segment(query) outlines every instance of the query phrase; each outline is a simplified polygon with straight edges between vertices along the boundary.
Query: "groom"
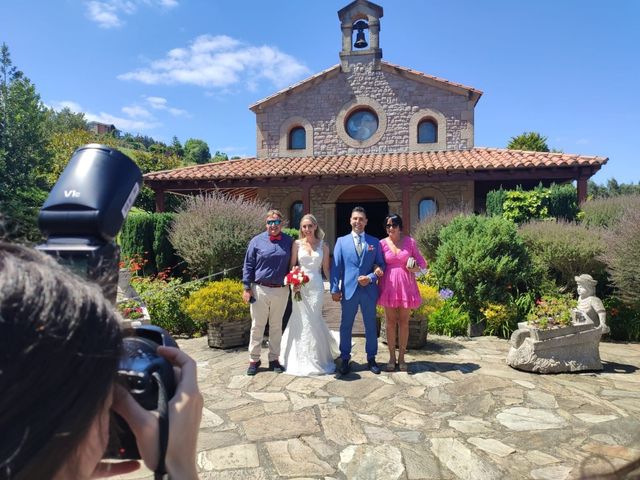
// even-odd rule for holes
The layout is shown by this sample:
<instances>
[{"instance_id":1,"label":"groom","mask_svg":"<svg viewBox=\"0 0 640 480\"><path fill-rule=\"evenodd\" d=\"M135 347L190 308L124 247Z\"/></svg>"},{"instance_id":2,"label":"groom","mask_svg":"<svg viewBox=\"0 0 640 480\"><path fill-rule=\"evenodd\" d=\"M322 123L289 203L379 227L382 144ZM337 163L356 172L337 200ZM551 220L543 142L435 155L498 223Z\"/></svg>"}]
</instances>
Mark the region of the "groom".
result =
<instances>
[{"instance_id":1,"label":"groom","mask_svg":"<svg viewBox=\"0 0 640 480\"><path fill-rule=\"evenodd\" d=\"M341 301L340 350L342 362L339 372L344 375L348 374L350 370L349 365L351 351L352 329L358 307L361 309L364 322L366 343L365 347L369 369L375 374L380 374L380 369L376 363L377 342L376 306L378 296L377 277L373 272L375 264L384 270L385 264L378 239L364 233L367 222L366 212L363 207L357 206L352 211L350 221L352 229L351 233L338 238L335 246L331 274L331 293L333 301Z\"/></svg>"}]
</instances>

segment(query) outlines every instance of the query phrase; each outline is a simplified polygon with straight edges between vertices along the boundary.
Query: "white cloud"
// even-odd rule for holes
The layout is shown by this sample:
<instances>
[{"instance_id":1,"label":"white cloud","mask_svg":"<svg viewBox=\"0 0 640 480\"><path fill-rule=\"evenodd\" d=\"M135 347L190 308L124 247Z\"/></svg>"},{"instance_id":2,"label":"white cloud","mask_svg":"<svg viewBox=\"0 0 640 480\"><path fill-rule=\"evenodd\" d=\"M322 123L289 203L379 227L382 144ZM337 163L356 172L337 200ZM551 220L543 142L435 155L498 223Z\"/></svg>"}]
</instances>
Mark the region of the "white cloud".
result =
<instances>
[{"instance_id":1,"label":"white cloud","mask_svg":"<svg viewBox=\"0 0 640 480\"><path fill-rule=\"evenodd\" d=\"M127 107L123 107L122 110L128 117L122 117L103 112L97 113L86 111L76 102L66 100L53 102L49 105L56 110L60 110L65 107L76 113L84 113L86 121L94 121L109 124L113 124L118 129L124 131L140 132L150 130L162 125L158 122L152 116L148 119L135 118L135 115L129 115L137 113L140 114L143 109L138 110L136 106Z\"/></svg>"},{"instance_id":2,"label":"white cloud","mask_svg":"<svg viewBox=\"0 0 640 480\"><path fill-rule=\"evenodd\" d=\"M225 35L214 36L210 35L198 36L187 48L177 48L170 50L164 58L151 62L149 67L125 73L117 77L122 80L133 80L152 85L163 84L187 84L219 89L240 83L250 90L257 88L258 80L267 80L277 87L283 87L309 74L309 69L293 57L280 51L275 47L263 45L259 47L248 45Z\"/></svg>"},{"instance_id":3,"label":"white cloud","mask_svg":"<svg viewBox=\"0 0 640 480\"><path fill-rule=\"evenodd\" d=\"M137 105L132 105L130 106L126 106L122 108L122 112L126 114L128 117L135 118L141 118L152 119L153 115L149 111L142 107Z\"/></svg>"},{"instance_id":4,"label":"white cloud","mask_svg":"<svg viewBox=\"0 0 640 480\"><path fill-rule=\"evenodd\" d=\"M187 111L182 109L167 106L167 99L160 97L151 96L145 98L149 106L154 109L166 111L174 116L183 116L188 117L189 115Z\"/></svg>"},{"instance_id":5,"label":"white cloud","mask_svg":"<svg viewBox=\"0 0 640 480\"><path fill-rule=\"evenodd\" d=\"M144 5L153 8L159 7L163 9L169 9L177 7L179 4L178 0L85 0L86 14L88 18L98 24L99 27L107 29L121 27L124 23L121 17L125 15L132 15L136 13L140 5Z\"/></svg>"},{"instance_id":6,"label":"white cloud","mask_svg":"<svg viewBox=\"0 0 640 480\"><path fill-rule=\"evenodd\" d=\"M581 138L574 142L578 145L587 145L591 143L591 142L589 139L585 138Z\"/></svg>"}]
</instances>

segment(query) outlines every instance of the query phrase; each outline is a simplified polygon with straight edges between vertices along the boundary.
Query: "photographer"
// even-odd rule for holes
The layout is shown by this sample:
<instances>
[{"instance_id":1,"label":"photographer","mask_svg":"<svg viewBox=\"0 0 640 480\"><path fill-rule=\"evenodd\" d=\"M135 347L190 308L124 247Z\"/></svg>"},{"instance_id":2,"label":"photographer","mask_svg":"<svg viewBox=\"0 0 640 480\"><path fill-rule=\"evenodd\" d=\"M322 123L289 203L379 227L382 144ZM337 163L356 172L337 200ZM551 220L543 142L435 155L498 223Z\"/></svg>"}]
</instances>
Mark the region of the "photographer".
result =
<instances>
[{"instance_id":1,"label":"photographer","mask_svg":"<svg viewBox=\"0 0 640 480\"><path fill-rule=\"evenodd\" d=\"M127 473L140 467L137 461L114 463L101 462L108 441L110 409L116 411L127 421L135 435L140 454L148 468L154 470L159 463L158 420L154 414L138 405L128 392L114 383L123 342L119 319L113 307L96 288L82 281L58 265L52 258L21 246L0 243L0 479L87 479L95 475L106 476ZM165 464L172 479L197 479L195 461L197 436L203 404L197 384L195 361L177 348L160 347L157 352L169 361L177 372L177 385L175 394L168 404L169 434Z\"/></svg>"}]
</instances>

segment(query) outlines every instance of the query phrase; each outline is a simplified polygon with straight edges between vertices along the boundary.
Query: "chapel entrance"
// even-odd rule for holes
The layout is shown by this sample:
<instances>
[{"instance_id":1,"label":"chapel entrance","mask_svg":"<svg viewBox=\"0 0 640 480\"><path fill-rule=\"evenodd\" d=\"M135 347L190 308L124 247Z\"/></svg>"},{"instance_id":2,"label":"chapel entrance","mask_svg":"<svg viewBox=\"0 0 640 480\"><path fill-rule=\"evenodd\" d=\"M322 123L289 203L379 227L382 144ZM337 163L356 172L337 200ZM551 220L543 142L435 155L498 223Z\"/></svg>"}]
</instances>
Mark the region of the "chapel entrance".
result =
<instances>
[{"instance_id":1,"label":"chapel entrance","mask_svg":"<svg viewBox=\"0 0 640 480\"><path fill-rule=\"evenodd\" d=\"M386 196L379 190L373 187L364 185L366 186L355 186L344 192L338 199L336 203L336 238L345 235L351 231L350 218L352 209L357 206L361 206L366 210L368 221L366 228L366 232L371 235L378 238L383 238L387 235L383 225L385 217L388 215L389 209L388 202Z\"/></svg>"}]
</instances>

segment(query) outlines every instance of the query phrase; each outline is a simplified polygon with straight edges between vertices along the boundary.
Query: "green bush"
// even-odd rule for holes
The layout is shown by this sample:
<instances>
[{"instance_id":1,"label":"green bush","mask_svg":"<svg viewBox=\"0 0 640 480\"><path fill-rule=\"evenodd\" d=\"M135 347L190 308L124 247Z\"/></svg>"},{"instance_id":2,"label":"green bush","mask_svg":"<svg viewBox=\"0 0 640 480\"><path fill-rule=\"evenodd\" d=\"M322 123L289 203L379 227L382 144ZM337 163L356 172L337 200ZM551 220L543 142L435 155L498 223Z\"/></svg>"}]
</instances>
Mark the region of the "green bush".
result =
<instances>
[{"instance_id":1,"label":"green bush","mask_svg":"<svg viewBox=\"0 0 640 480\"><path fill-rule=\"evenodd\" d=\"M488 191L486 199L486 214L489 216L503 216L503 205L506 198L506 191L501 186L498 190Z\"/></svg>"},{"instance_id":2,"label":"green bush","mask_svg":"<svg viewBox=\"0 0 640 480\"><path fill-rule=\"evenodd\" d=\"M432 269L441 287L446 287L454 291L457 299L469 310L472 321L477 322L481 320L481 309L488 303L508 303L512 297L527 290L533 272L530 258L513 222L497 217L474 216L458 216L446 227L442 229L440 236L441 244L438 249L436 261L432 265Z\"/></svg>"},{"instance_id":3,"label":"green bush","mask_svg":"<svg viewBox=\"0 0 640 480\"><path fill-rule=\"evenodd\" d=\"M130 212L124 223L119 239L122 257L125 262L135 258L138 259L143 258L145 261L143 275L153 275L164 270L175 268L180 261L168 237L169 229L174 217L172 213L149 213L142 211Z\"/></svg>"},{"instance_id":4,"label":"green bush","mask_svg":"<svg viewBox=\"0 0 640 480\"><path fill-rule=\"evenodd\" d=\"M548 213L551 218L562 219L569 221L575 221L579 211L577 200L577 189L571 184L553 184L549 187L548 208Z\"/></svg>"},{"instance_id":5,"label":"green bush","mask_svg":"<svg viewBox=\"0 0 640 480\"><path fill-rule=\"evenodd\" d=\"M183 310L182 303L189 294L201 286L201 282L192 282L182 285L179 279L171 279L167 281L147 277L133 280L132 285L146 305L153 324L163 328L174 335L200 336L206 332L206 323L196 322Z\"/></svg>"},{"instance_id":6,"label":"green bush","mask_svg":"<svg viewBox=\"0 0 640 480\"><path fill-rule=\"evenodd\" d=\"M507 219L519 224L534 218L549 218L549 213L547 205L549 196L548 191L538 189L529 191L517 190L511 190L506 193L503 205L503 218Z\"/></svg>"},{"instance_id":7,"label":"green bush","mask_svg":"<svg viewBox=\"0 0 640 480\"><path fill-rule=\"evenodd\" d=\"M640 210L640 195L624 195L605 198L600 198L584 202L581 206L581 216L583 224L590 227L614 227L616 224L628 210Z\"/></svg>"},{"instance_id":8,"label":"green bush","mask_svg":"<svg viewBox=\"0 0 640 480\"><path fill-rule=\"evenodd\" d=\"M299 230L295 228L284 228L283 227L282 232L290 236L295 239L298 239L299 237Z\"/></svg>"},{"instance_id":9,"label":"green bush","mask_svg":"<svg viewBox=\"0 0 640 480\"><path fill-rule=\"evenodd\" d=\"M158 272L170 269L174 269L180 261L173 246L169 240L169 231L175 215L171 213L154 213L152 216L154 223L154 235L152 247L155 260L155 264Z\"/></svg>"},{"instance_id":10,"label":"green bush","mask_svg":"<svg viewBox=\"0 0 640 480\"><path fill-rule=\"evenodd\" d=\"M183 302L183 307L189 316L198 322L206 324L208 323L213 324L246 320L250 318L250 311L248 306L242 300L243 287L240 281L228 279L211 282L199 289L191 293Z\"/></svg>"},{"instance_id":11,"label":"green bush","mask_svg":"<svg viewBox=\"0 0 640 480\"><path fill-rule=\"evenodd\" d=\"M532 190L524 190L520 187L506 191L501 188L487 193L486 207L488 216L501 216L519 224L534 219L544 219L549 218L556 219L575 220L578 213L577 197L576 188L570 184L553 184L549 187L539 186Z\"/></svg>"},{"instance_id":12,"label":"green bush","mask_svg":"<svg viewBox=\"0 0 640 480\"><path fill-rule=\"evenodd\" d=\"M119 237L122 257L125 261L135 258L141 258L145 260L142 274L147 275L157 274L157 270L153 253L153 247L155 231L154 221L152 215L148 213L140 212L135 213L131 212L127 217L124 223Z\"/></svg>"},{"instance_id":13,"label":"green bush","mask_svg":"<svg viewBox=\"0 0 640 480\"><path fill-rule=\"evenodd\" d=\"M640 342L640 309L634 309L624 304L618 299L614 297L609 297L603 301L607 314L607 324L610 328L609 336L612 340Z\"/></svg>"},{"instance_id":14,"label":"green bush","mask_svg":"<svg viewBox=\"0 0 640 480\"><path fill-rule=\"evenodd\" d=\"M605 265L599 257L604 251L605 245L601 236L602 232L598 229L588 229L582 225L561 221L532 221L519 227L519 232L536 266L561 289L575 291L575 276L586 273L598 280L599 291L604 291L607 282Z\"/></svg>"},{"instance_id":15,"label":"green bush","mask_svg":"<svg viewBox=\"0 0 640 480\"><path fill-rule=\"evenodd\" d=\"M268 209L267 205L259 201L226 197L218 192L204 196L191 197L187 199L183 208L176 215L170 230L169 238L178 253L187 263L191 270L199 274L206 275L230 269L233 276L241 277L241 269L248 244L251 238L265 229L265 216Z\"/></svg>"},{"instance_id":16,"label":"green bush","mask_svg":"<svg viewBox=\"0 0 640 480\"><path fill-rule=\"evenodd\" d=\"M468 327L470 323L469 314L452 300L446 300L441 306L431 313L429 318L428 329L429 333L440 335L455 336L466 336L468 332Z\"/></svg>"},{"instance_id":17,"label":"green bush","mask_svg":"<svg viewBox=\"0 0 640 480\"><path fill-rule=\"evenodd\" d=\"M439 235L442 228L449 224L455 217L463 214L459 211L449 211L445 212L439 212L420 221L415 227L413 235L418 245L420 251L429 264L434 261L436 257L436 253L440 243Z\"/></svg>"},{"instance_id":18,"label":"green bush","mask_svg":"<svg viewBox=\"0 0 640 480\"><path fill-rule=\"evenodd\" d=\"M640 210L629 208L613 228L606 229L603 235L604 241L607 248L600 257L607 265L607 269L614 287L615 296L632 309L640 310Z\"/></svg>"}]
</instances>

